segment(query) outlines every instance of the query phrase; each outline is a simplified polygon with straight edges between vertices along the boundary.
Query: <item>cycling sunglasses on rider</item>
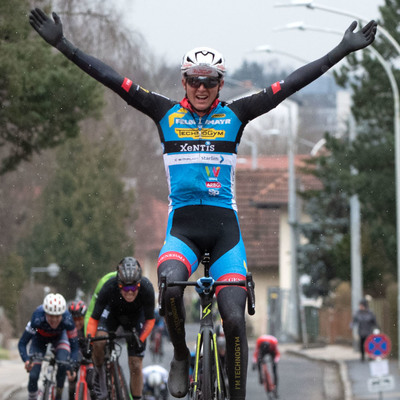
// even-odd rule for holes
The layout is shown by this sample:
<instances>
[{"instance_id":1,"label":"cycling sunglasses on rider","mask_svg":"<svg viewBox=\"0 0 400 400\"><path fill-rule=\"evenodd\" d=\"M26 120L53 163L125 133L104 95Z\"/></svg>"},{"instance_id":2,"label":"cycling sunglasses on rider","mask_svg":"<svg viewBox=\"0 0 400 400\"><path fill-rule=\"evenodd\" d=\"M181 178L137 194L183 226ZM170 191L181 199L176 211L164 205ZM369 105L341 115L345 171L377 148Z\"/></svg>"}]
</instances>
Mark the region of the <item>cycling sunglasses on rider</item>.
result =
<instances>
[{"instance_id":1,"label":"cycling sunglasses on rider","mask_svg":"<svg viewBox=\"0 0 400 400\"><path fill-rule=\"evenodd\" d=\"M121 284L118 284L119 289L124 290L122 291L127 292L131 291L134 292L138 290L140 286L140 283L139 283L135 285L124 285L120 283Z\"/></svg>"},{"instance_id":2,"label":"cycling sunglasses on rider","mask_svg":"<svg viewBox=\"0 0 400 400\"><path fill-rule=\"evenodd\" d=\"M220 79L218 78L213 77L197 76L190 76L186 78L186 82L193 88L198 89L203 84L206 89L216 88L215 87L220 84Z\"/></svg>"}]
</instances>

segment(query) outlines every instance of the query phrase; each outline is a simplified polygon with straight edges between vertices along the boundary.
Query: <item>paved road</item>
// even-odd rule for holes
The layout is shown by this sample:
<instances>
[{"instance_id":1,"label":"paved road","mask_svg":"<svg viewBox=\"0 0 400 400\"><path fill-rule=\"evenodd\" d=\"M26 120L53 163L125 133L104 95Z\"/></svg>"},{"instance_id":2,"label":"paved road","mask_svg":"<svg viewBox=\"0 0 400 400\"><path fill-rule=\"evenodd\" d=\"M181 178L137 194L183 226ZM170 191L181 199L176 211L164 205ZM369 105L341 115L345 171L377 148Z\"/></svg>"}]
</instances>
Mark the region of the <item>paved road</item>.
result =
<instances>
[{"instance_id":1,"label":"paved road","mask_svg":"<svg viewBox=\"0 0 400 400\"><path fill-rule=\"evenodd\" d=\"M342 400L341 395L337 393L338 385L338 377L334 369L330 363L315 361L287 353L283 353L278 367L280 380L279 387L280 400ZM258 377L257 372L252 370L250 360L249 362L247 392L247 398L252 400L266 398L263 387L258 382ZM172 348L171 344L167 342L165 346L165 355L163 359L159 364L168 370L172 355ZM197 328L195 325L188 327L187 338L188 336L188 344L194 347L194 339ZM26 388L24 388L14 394L9 400L26 400L27 396ZM153 364L149 350L147 352L144 361L144 366ZM121 359L121 365L126 365L126 359ZM64 390L63 400L67 400L66 394L67 390ZM251 361L251 349L249 356ZM171 400L176 398L170 397Z\"/></svg>"}]
</instances>

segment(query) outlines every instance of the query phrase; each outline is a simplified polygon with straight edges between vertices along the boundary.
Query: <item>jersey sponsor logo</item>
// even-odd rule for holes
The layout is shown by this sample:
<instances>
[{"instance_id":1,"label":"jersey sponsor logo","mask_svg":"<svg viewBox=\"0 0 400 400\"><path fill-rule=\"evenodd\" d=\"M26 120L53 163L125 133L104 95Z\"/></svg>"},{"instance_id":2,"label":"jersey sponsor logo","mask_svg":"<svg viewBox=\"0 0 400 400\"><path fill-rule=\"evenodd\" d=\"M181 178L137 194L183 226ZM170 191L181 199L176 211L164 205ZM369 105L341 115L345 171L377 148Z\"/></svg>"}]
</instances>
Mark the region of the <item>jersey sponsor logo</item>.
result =
<instances>
[{"instance_id":1,"label":"jersey sponsor logo","mask_svg":"<svg viewBox=\"0 0 400 400\"><path fill-rule=\"evenodd\" d=\"M215 144L211 145L210 142L207 142L203 144L192 144L186 143L180 144L180 151L183 152L195 152L202 151L211 152L215 151Z\"/></svg>"},{"instance_id":2,"label":"jersey sponsor logo","mask_svg":"<svg viewBox=\"0 0 400 400\"><path fill-rule=\"evenodd\" d=\"M205 166L205 167L207 174L208 177L215 177L213 178L217 179L220 172L220 167L214 167L211 169L207 166Z\"/></svg>"},{"instance_id":3,"label":"jersey sponsor logo","mask_svg":"<svg viewBox=\"0 0 400 400\"><path fill-rule=\"evenodd\" d=\"M206 187L209 189L218 189L222 187L221 183L215 181L213 182L206 182Z\"/></svg>"},{"instance_id":4,"label":"jersey sponsor logo","mask_svg":"<svg viewBox=\"0 0 400 400\"><path fill-rule=\"evenodd\" d=\"M177 260L182 262L190 270L191 267L189 262L187 258L183 255L182 254L175 251L168 251L160 256L158 260L158 267L159 267L161 263L167 260Z\"/></svg>"},{"instance_id":5,"label":"jersey sponsor logo","mask_svg":"<svg viewBox=\"0 0 400 400\"><path fill-rule=\"evenodd\" d=\"M226 114L222 113L220 114L215 114L211 117L214 118L225 118L226 116Z\"/></svg>"},{"instance_id":6,"label":"jersey sponsor logo","mask_svg":"<svg viewBox=\"0 0 400 400\"><path fill-rule=\"evenodd\" d=\"M273 84L271 86L273 93L274 94L275 94L281 90L281 83L283 83L283 81L279 81L281 82L276 82Z\"/></svg>"},{"instance_id":7,"label":"jersey sponsor logo","mask_svg":"<svg viewBox=\"0 0 400 400\"><path fill-rule=\"evenodd\" d=\"M213 140L211 139L221 138L225 137L225 133L226 133L224 130L206 129L201 130L201 136L200 136L200 132L196 129L184 129L176 128L175 131L179 138L189 138L198 139L201 137L203 139L208 139Z\"/></svg>"},{"instance_id":8,"label":"jersey sponsor logo","mask_svg":"<svg viewBox=\"0 0 400 400\"><path fill-rule=\"evenodd\" d=\"M133 83L130 79L125 77L123 82L121 86L122 86L122 87L126 92L130 92L129 91Z\"/></svg>"},{"instance_id":9,"label":"jersey sponsor logo","mask_svg":"<svg viewBox=\"0 0 400 400\"><path fill-rule=\"evenodd\" d=\"M172 113L172 114L168 116L168 123L170 128L175 122L175 118L181 119L187 112L188 111L184 108L180 108L176 113Z\"/></svg>"},{"instance_id":10,"label":"jersey sponsor logo","mask_svg":"<svg viewBox=\"0 0 400 400\"><path fill-rule=\"evenodd\" d=\"M220 193L219 190L213 189L209 189L208 194L213 197L219 196Z\"/></svg>"},{"instance_id":11,"label":"jersey sponsor logo","mask_svg":"<svg viewBox=\"0 0 400 400\"><path fill-rule=\"evenodd\" d=\"M179 117L175 119L172 123L174 123L184 125L188 125L193 126L193 125L197 126L197 122L195 120L191 119L187 119L181 118L180 114ZM227 125L231 124L231 119L220 119L222 120L216 119L212 119L208 121L207 120L207 125ZM170 114L175 117L176 117L176 114Z\"/></svg>"}]
</instances>

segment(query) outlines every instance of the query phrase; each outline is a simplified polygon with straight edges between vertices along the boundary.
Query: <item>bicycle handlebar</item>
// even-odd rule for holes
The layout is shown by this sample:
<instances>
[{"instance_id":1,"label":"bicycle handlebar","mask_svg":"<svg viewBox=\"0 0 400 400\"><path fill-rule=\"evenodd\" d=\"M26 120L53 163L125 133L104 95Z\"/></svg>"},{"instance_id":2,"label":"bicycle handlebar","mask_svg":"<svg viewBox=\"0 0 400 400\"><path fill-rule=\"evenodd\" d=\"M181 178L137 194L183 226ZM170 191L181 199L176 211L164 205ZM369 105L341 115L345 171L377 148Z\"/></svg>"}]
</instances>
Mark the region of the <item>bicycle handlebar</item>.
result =
<instances>
[{"instance_id":1,"label":"bicycle handlebar","mask_svg":"<svg viewBox=\"0 0 400 400\"><path fill-rule=\"evenodd\" d=\"M212 278L209 280L210 277L203 277L195 281L179 281L167 282L167 278L165 274L160 276L159 293L159 314L164 317L165 313L165 309L163 300L166 288L174 286L179 286L183 287L192 286L196 287L196 289L201 289L197 292L201 293L205 293L213 291L217 286L244 286L247 290L247 296L248 300L247 304L248 314L253 316L255 312L255 296L254 289L255 285L252 276L251 272L247 272L246 276L246 280L234 281L214 281ZM207 278L206 284L201 280Z\"/></svg>"},{"instance_id":2,"label":"bicycle handlebar","mask_svg":"<svg viewBox=\"0 0 400 400\"><path fill-rule=\"evenodd\" d=\"M135 328L134 328L129 332L125 332L118 334L112 331L108 332L108 335L102 336L91 337L90 334L86 339L86 354L90 354L91 350L91 346L90 346L92 342L102 341L106 341L113 342L118 339L129 339L133 338L135 343L138 347L141 347L141 342L139 338L139 336Z\"/></svg>"},{"instance_id":3,"label":"bicycle handlebar","mask_svg":"<svg viewBox=\"0 0 400 400\"><path fill-rule=\"evenodd\" d=\"M55 358L55 355L49 356L44 355L44 356L39 353L35 353L31 355L30 354L29 361L30 363L34 363L36 361L41 361L39 362L45 361L53 364L65 365L68 367L74 368L76 364L74 361L70 360L59 360Z\"/></svg>"}]
</instances>

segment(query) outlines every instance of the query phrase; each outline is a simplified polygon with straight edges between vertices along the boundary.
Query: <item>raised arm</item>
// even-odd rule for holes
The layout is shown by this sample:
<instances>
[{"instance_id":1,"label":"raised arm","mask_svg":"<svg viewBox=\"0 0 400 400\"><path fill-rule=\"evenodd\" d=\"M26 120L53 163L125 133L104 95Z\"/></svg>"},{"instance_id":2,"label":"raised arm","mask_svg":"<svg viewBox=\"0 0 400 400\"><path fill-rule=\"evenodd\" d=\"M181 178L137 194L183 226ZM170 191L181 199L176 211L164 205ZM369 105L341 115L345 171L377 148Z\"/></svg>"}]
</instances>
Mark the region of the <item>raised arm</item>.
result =
<instances>
[{"instance_id":1,"label":"raised arm","mask_svg":"<svg viewBox=\"0 0 400 400\"><path fill-rule=\"evenodd\" d=\"M30 11L29 20L30 24L43 39L52 46L56 48L85 72L127 100L127 94L132 85L132 81L122 76L112 68L96 58L86 54L80 50L64 37L62 23L60 17L54 12L52 13L53 19L48 16L38 7Z\"/></svg>"},{"instance_id":2,"label":"raised arm","mask_svg":"<svg viewBox=\"0 0 400 400\"><path fill-rule=\"evenodd\" d=\"M374 41L377 28L377 23L372 20L359 31L353 32L357 25L357 21L354 21L345 32L343 38L340 43L325 56L306 65L298 69L288 76L285 80L289 94L287 91L286 95L289 95L301 89L322 75L333 66L349 54L353 52L364 48L371 44Z\"/></svg>"}]
</instances>

